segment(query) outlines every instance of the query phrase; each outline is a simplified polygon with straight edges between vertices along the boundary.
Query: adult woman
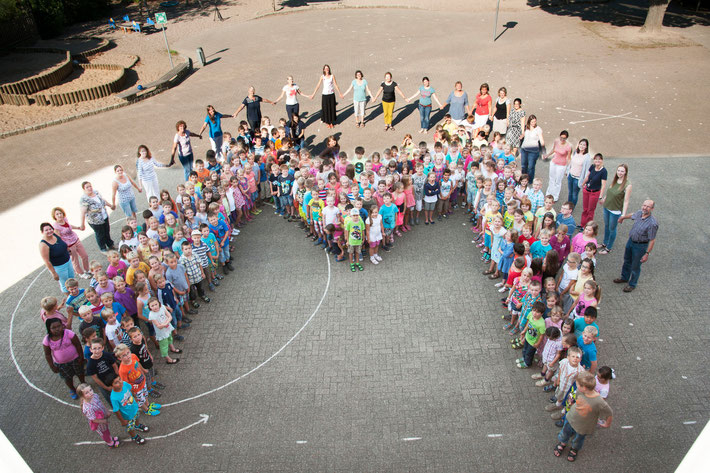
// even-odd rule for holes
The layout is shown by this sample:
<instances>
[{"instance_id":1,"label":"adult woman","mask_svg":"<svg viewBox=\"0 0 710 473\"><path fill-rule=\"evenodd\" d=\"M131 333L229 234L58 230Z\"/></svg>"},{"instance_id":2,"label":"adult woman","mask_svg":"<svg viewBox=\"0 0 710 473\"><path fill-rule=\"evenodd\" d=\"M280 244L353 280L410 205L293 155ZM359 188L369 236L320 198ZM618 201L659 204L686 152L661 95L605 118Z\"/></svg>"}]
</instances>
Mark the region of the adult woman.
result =
<instances>
[{"instance_id":1,"label":"adult woman","mask_svg":"<svg viewBox=\"0 0 710 473\"><path fill-rule=\"evenodd\" d=\"M462 124L470 113L469 106L468 96L466 92L462 90L462 82L458 80L455 84L455 90L451 92L445 102L450 105L449 113L451 116L452 120L457 126Z\"/></svg>"},{"instance_id":2,"label":"adult woman","mask_svg":"<svg viewBox=\"0 0 710 473\"><path fill-rule=\"evenodd\" d=\"M520 144L521 138L523 135L523 130L525 127L525 120L526 114L522 107L522 102L520 98L516 98L513 102L513 108L510 112L508 119L508 126L505 138L507 143L511 146L512 151L514 155L517 155Z\"/></svg>"},{"instance_id":3,"label":"adult woman","mask_svg":"<svg viewBox=\"0 0 710 473\"><path fill-rule=\"evenodd\" d=\"M491 112L492 99L489 93L489 87L487 83L483 83L480 87L474 103L474 110L475 118L473 128L476 129L483 127L489 120Z\"/></svg>"},{"instance_id":4,"label":"adult woman","mask_svg":"<svg viewBox=\"0 0 710 473\"><path fill-rule=\"evenodd\" d=\"M523 138L520 150L521 158L521 172L529 176L529 182L533 181L535 173L536 162L540 155L540 150L544 145L543 133L541 129L537 124L537 119L535 115L530 115L526 121L523 133Z\"/></svg>"},{"instance_id":5,"label":"adult woman","mask_svg":"<svg viewBox=\"0 0 710 473\"><path fill-rule=\"evenodd\" d=\"M337 84L337 81L332 73L329 64L324 64L322 74L313 92L308 98L312 100L314 96L321 84L323 85L322 94L321 121L326 124L327 128L333 128L337 121L336 108L335 91L337 90L338 94L342 94Z\"/></svg>"},{"instance_id":6,"label":"adult woman","mask_svg":"<svg viewBox=\"0 0 710 473\"><path fill-rule=\"evenodd\" d=\"M491 116L493 123L492 132L498 132L502 135L506 135L509 124L509 117L511 109L510 101L507 97L507 89L504 87L500 87L498 91L498 97L495 103L495 107L491 112Z\"/></svg>"},{"instance_id":7,"label":"adult woman","mask_svg":"<svg viewBox=\"0 0 710 473\"><path fill-rule=\"evenodd\" d=\"M611 184L608 188L606 194L601 200L603 204L604 223L605 227L604 234L604 240L600 250L600 254L608 254L612 249L615 241L619 220L622 215L626 215L629 201L632 189L632 186L628 179L628 165L622 164L617 167L616 172Z\"/></svg>"},{"instance_id":8,"label":"adult woman","mask_svg":"<svg viewBox=\"0 0 710 473\"><path fill-rule=\"evenodd\" d=\"M572 202L575 206L577 205L580 186L580 178L585 179L581 176L586 176L586 171L591 164L591 156L589 153L589 144L587 139L584 138L579 141L577 146L571 156L568 171L568 201Z\"/></svg>"},{"instance_id":9,"label":"adult woman","mask_svg":"<svg viewBox=\"0 0 710 473\"><path fill-rule=\"evenodd\" d=\"M194 156L190 138L194 136L202 140L202 135L192 135L190 131L187 129L186 122L181 120L176 123L176 132L171 152L171 156L170 165L174 164L175 154L177 150L179 160L183 167L184 173L184 179L185 183L189 179L189 175L193 168L193 162Z\"/></svg>"},{"instance_id":10,"label":"adult woman","mask_svg":"<svg viewBox=\"0 0 710 473\"><path fill-rule=\"evenodd\" d=\"M135 195L132 188L135 187L140 193L142 190L130 176L125 173L123 167L120 165L115 165L114 168L115 176L112 182L112 205L115 209L116 199L116 195L118 194L119 205L127 217L136 217L137 208Z\"/></svg>"},{"instance_id":11,"label":"adult woman","mask_svg":"<svg viewBox=\"0 0 710 473\"><path fill-rule=\"evenodd\" d=\"M392 125L393 114L395 102L395 92L398 92L408 103L409 100L394 81L392 79L392 74L387 72L381 85L375 96L371 98L371 102L375 102L381 93L382 95L382 104L385 126L385 131L391 129L393 132L395 129Z\"/></svg>"},{"instance_id":12,"label":"adult woman","mask_svg":"<svg viewBox=\"0 0 710 473\"><path fill-rule=\"evenodd\" d=\"M275 105L276 101L271 101L255 94L255 89L252 85L248 90L248 94L233 115L236 118L239 113L242 109L246 108L247 121L252 131L259 130L262 118L260 105L261 101Z\"/></svg>"},{"instance_id":13,"label":"adult woman","mask_svg":"<svg viewBox=\"0 0 710 473\"><path fill-rule=\"evenodd\" d=\"M285 128L286 136L292 140L295 149L299 150L303 147L304 143L304 136L305 124L300 120L300 116L296 113L291 116L291 120L286 124Z\"/></svg>"},{"instance_id":14,"label":"adult woman","mask_svg":"<svg viewBox=\"0 0 710 473\"><path fill-rule=\"evenodd\" d=\"M603 157L601 153L596 153L593 159L593 165L589 167L588 171L582 183L583 205L583 210L580 225L584 227L586 223L593 219L597 204L604 194L607 180L607 171L603 164Z\"/></svg>"},{"instance_id":15,"label":"adult woman","mask_svg":"<svg viewBox=\"0 0 710 473\"><path fill-rule=\"evenodd\" d=\"M209 136L212 150L216 153L218 157L221 155L223 136L223 132L221 126L221 120L223 119L232 118L232 116L222 114L216 111L212 105L208 105L206 109L207 111L207 115L199 133L200 137L204 130L209 126Z\"/></svg>"},{"instance_id":16,"label":"adult woman","mask_svg":"<svg viewBox=\"0 0 710 473\"><path fill-rule=\"evenodd\" d=\"M115 248L110 235L110 230L109 219L105 207L115 209L115 206L106 202L100 194L94 190L92 184L85 180L81 185L84 192L80 199L81 215L81 230L83 230L87 221L94 231L96 240L100 251L105 252ZM156 190L156 196L158 195Z\"/></svg>"},{"instance_id":17,"label":"adult woman","mask_svg":"<svg viewBox=\"0 0 710 473\"><path fill-rule=\"evenodd\" d=\"M555 141L553 147L552 152L553 156L549 168L549 180L546 195L552 195L555 201L558 201L565 172L571 160L571 153L572 149L571 145L567 140L569 135L568 131L563 130Z\"/></svg>"},{"instance_id":18,"label":"adult woman","mask_svg":"<svg viewBox=\"0 0 710 473\"><path fill-rule=\"evenodd\" d=\"M56 235L67 245L75 274L84 279L91 277L89 269L89 260L88 255L79 237L73 230L82 230L81 227L71 225L68 221L64 209L58 207L52 208L51 215L55 222L53 225Z\"/></svg>"},{"instance_id":19,"label":"adult woman","mask_svg":"<svg viewBox=\"0 0 710 473\"><path fill-rule=\"evenodd\" d=\"M81 383L85 383L84 368L85 360L83 354L83 350L77 336L69 329L65 328L60 319L56 318L49 318L45 322L47 334L44 338L43 343L45 358L51 370L55 373L59 374L69 389L72 399L77 399L77 394L73 382L74 375L78 377Z\"/></svg>"},{"instance_id":20,"label":"adult woman","mask_svg":"<svg viewBox=\"0 0 710 473\"><path fill-rule=\"evenodd\" d=\"M355 78L351 83L350 87L342 94L340 95L341 99L351 91L349 90L353 90L353 103L354 115L357 127L365 127L364 115L365 107L367 100L367 95L372 96L373 95L369 88L368 83L364 78L363 74L359 69L355 73Z\"/></svg>"},{"instance_id":21,"label":"adult woman","mask_svg":"<svg viewBox=\"0 0 710 473\"><path fill-rule=\"evenodd\" d=\"M293 114L300 115L300 108L298 100L298 94L302 95L299 85L295 84L292 76L288 76L286 85L283 86L281 95L273 102L274 105L280 101L285 95L286 99L285 101L286 111L286 117L291 118Z\"/></svg>"},{"instance_id":22,"label":"adult woman","mask_svg":"<svg viewBox=\"0 0 710 473\"><path fill-rule=\"evenodd\" d=\"M160 189L157 174L154 168L160 168L171 167L167 165L158 162L154 159L147 146L141 144L137 150L137 159L136 163L137 175L137 179L140 184L138 188L140 193L144 187L146 191L146 197L149 202L152 196L159 197Z\"/></svg>"},{"instance_id":23,"label":"adult woman","mask_svg":"<svg viewBox=\"0 0 710 473\"><path fill-rule=\"evenodd\" d=\"M420 116L420 133L427 133L430 126L430 116L432 109L432 98L435 99L439 106L439 109L443 107L436 94L434 88L430 86L430 82L429 78L425 76L422 80L422 84L419 88L417 92L407 99L410 101L417 97L418 97L418 108Z\"/></svg>"},{"instance_id":24,"label":"adult woman","mask_svg":"<svg viewBox=\"0 0 710 473\"><path fill-rule=\"evenodd\" d=\"M47 268L52 275L55 281L59 281L60 288L63 293L67 293L65 283L67 279L76 277L70 259L70 254L67 243L55 234L55 228L49 223L45 222L40 225L40 229L43 237L39 245L40 254Z\"/></svg>"}]
</instances>

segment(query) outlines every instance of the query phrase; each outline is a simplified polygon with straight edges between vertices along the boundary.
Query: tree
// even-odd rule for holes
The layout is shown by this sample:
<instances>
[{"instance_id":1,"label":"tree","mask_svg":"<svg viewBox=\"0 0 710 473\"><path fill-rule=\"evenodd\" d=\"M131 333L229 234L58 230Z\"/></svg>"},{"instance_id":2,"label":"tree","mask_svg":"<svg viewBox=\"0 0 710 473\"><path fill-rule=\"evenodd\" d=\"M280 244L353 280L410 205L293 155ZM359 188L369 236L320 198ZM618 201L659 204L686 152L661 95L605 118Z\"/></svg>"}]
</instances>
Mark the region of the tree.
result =
<instances>
[{"instance_id":1,"label":"tree","mask_svg":"<svg viewBox=\"0 0 710 473\"><path fill-rule=\"evenodd\" d=\"M655 33L660 31L662 27L664 16L670 0L649 0L649 9L643 26L640 31L643 33Z\"/></svg>"}]
</instances>

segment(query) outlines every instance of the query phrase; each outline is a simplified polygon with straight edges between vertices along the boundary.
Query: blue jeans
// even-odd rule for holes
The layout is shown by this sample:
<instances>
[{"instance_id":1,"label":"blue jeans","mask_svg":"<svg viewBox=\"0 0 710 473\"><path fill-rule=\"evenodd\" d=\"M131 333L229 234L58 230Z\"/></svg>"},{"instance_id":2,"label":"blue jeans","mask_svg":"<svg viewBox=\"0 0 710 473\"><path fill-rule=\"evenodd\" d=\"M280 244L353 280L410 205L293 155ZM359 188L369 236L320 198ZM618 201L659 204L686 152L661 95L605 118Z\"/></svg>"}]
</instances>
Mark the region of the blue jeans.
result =
<instances>
[{"instance_id":1,"label":"blue jeans","mask_svg":"<svg viewBox=\"0 0 710 473\"><path fill-rule=\"evenodd\" d=\"M172 319L171 324L173 328L177 328L177 323L182 320L182 313L179 305L176 305L172 313Z\"/></svg>"},{"instance_id":2,"label":"blue jeans","mask_svg":"<svg viewBox=\"0 0 710 473\"><path fill-rule=\"evenodd\" d=\"M430 117L432 106L424 106L420 104L418 108L420 115L420 125L421 129L428 130L430 125Z\"/></svg>"},{"instance_id":3,"label":"blue jeans","mask_svg":"<svg viewBox=\"0 0 710 473\"><path fill-rule=\"evenodd\" d=\"M529 344L527 340L525 340L523 347L522 353L525 364L529 367L533 365L534 359L535 354L537 349L533 346Z\"/></svg>"},{"instance_id":4,"label":"blue jeans","mask_svg":"<svg viewBox=\"0 0 710 473\"><path fill-rule=\"evenodd\" d=\"M584 442L586 435L578 434L572 427L566 419L561 430L558 435L558 441L566 445L571 438L570 447L578 451L583 447Z\"/></svg>"},{"instance_id":5,"label":"blue jeans","mask_svg":"<svg viewBox=\"0 0 710 473\"><path fill-rule=\"evenodd\" d=\"M603 244L608 248L606 249L611 250L614 244L617 234L617 230L618 220L621 215L619 214L614 214L604 207L603 210L603 215L605 228L604 233L604 239Z\"/></svg>"},{"instance_id":6,"label":"blue jeans","mask_svg":"<svg viewBox=\"0 0 710 473\"><path fill-rule=\"evenodd\" d=\"M568 182L568 200L576 205L577 205L580 189L578 183L578 179L574 177L569 173L567 178Z\"/></svg>"},{"instance_id":7,"label":"blue jeans","mask_svg":"<svg viewBox=\"0 0 710 473\"><path fill-rule=\"evenodd\" d=\"M180 155L178 157L180 162L183 167L184 173L184 180L186 183L189 179L189 176L193 169L193 161L194 157L192 153L184 156Z\"/></svg>"},{"instance_id":8,"label":"blue jeans","mask_svg":"<svg viewBox=\"0 0 710 473\"><path fill-rule=\"evenodd\" d=\"M628 285L635 288L639 279L641 268L641 260L648 248L648 242L642 243L638 243L634 242L629 238L626 245L624 255L624 260L621 274L621 278L628 281Z\"/></svg>"},{"instance_id":9,"label":"blue jeans","mask_svg":"<svg viewBox=\"0 0 710 473\"><path fill-rule=\"evenodd\" d=\"M119 205L123 211L126 216L129 217L134 216L137 212L137 206L135 197L129 201L123 202L119 202Z\"/></svg>"},{"instance_id":10,"label":"blue jeans","mask_svg":"<svg viewBox=\"0 0 710 473\"><path fill-rule=\"evenodd\" d=\"M219 257L219 262L221 263L225 263L229 261L230 257L229 239L226 244L222 247L221 248L222 252L221 250Z\"/></svg>"},{"instance_id":11,"label":"blue jeans","mask_svg":"<svg viewBox=\"0 0 710 473\"><path fill-rule=\"evenodd\" d=\"M290 122L293 114L299 115L300 108L298 103L291 105L286 105L286 109L287 119L286 117L287 122Z\"/></svg>"},{"instance_id":12,"label":"blue jeans","mask_svg":"<svg viewBox=\"0 0 710 473\"><path fill-rule=\"evenodd\" d=\"M539 148L530 149L522 148L520 149L521 161L521 170L523 174L527 174L529 176L529 180L532 185L533 178L534 180L535 172L536 162L540 154Z\"/></svg>"},{"instance_id":13,"label":"blue jeans","mask_svg":"<svg viewBox=\"0 0 710 473\"><path fill-rule=\"evenodd\" d=\"M66 293L68 292L65 286L65 282L70 278L74 278L75 276L71 259L65 263L61 265L57 266L53 266L54 270L55 270L59 277L59 283L62 293Z\"/></svg>"}]
</instances>

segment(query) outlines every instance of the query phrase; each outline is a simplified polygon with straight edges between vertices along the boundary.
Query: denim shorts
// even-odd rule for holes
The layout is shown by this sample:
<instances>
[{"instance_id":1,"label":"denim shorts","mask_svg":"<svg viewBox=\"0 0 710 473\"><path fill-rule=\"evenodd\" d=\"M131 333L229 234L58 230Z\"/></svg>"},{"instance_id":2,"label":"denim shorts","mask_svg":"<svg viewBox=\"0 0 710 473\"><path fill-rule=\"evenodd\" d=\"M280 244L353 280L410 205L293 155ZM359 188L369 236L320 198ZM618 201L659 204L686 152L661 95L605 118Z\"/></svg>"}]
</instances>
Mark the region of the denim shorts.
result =
<instances>
[{"instance_id":1,"label":"denim shorts","mask_svg":"<svg viewBox=\"0 0 710 473\"><path fill-rule=\"evenodd\" d=\"M120 201L119 205L127 217L129 217L137 213L137 206L135 197L129 201L121 202Z\"/></svg>"},{"instance_id":2,"label":"denim shorts","mask_svg":"<svg viewBox=\"0 0 710 473\"><path fill-rule=\"evenodd\" d=\"M293 197L290 195L283 195L279 197L280 203L282 207L291 206L293 205Z\"/></svg>"}]
</instances>

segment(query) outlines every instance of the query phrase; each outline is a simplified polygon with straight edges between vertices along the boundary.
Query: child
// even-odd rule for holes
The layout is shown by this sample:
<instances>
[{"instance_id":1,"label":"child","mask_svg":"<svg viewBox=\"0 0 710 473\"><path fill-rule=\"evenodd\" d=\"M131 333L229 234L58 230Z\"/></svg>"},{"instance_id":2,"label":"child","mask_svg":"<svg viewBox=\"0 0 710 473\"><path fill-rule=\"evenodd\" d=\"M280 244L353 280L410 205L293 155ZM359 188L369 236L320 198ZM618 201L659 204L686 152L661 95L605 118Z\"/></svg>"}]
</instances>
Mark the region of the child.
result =
<instances>
[{"instance_id":1,"label":"child","mask_svg":"<svg viewBox=\"0 0 710 473\"><path fill-rule=\"evenodd\" d=\"M437 202L438 215L437 220L441 221L443 218L447 217L450 207L450 198L454 185L450 178L451 172L449 169L445 169L441 180L439 183L439 199Z\"/></svg>"},{"instance_id":2,"label":"child","mask_svg":"<svg viewBox=\"0 0 710 473\"><path fill-rule=\"evenodd\" d=\"M119 335L120 337L119 329L120 319L110 306L102 308L101 316L105 323L104 332L108 341L109 347L112 351L119 342L120 344Z\"/></svg>"},{"instance_id":3,"label":"child","mask_svg":"<svg viewBox=\"0 0 710 473\"><path fill-rule=\"evenodd\" d=\"M593 434L600 419L605 419L599 425L604 428L610 427L612 420L612 410L595 389L596 381L594 376L590 373L581 373L577 378L577 395L575 403L567 414L562 429L558 435L558 442L553 454L558 457L562 455L568 442L571 446L567 458L568 462L574 462L583 445L586 436Z\"/></svg>"},{"instance_id":4,"label":"child","mask_svg":"<svg viewBox=\"0 0 710 473\"><path fill-rule=\"evenodd\" d=\"M516 363L518 368L527 368L532 366L536 350L542 342L545 331L545 323L542 317L545 306L538 300L531 308L529 317L527 317L526 325L521 332L520 343L523 344L523 357L518 359Z\"/></svg>"},{"instance_id":5,"label":"child","mask_svg":"<svg viewBox=\"0 0 710 473\"><path fill-rule=\"evenodd\" d=\"M532 243L530 247L530 253L533 258L544 258L548 251L549 251L553 248L550 244L550 237L551 235L549 231L545 229L540 231L539 237L540 239Z\"/></svg>"},{"instance_id":6,"label":"child","mask_svg":"<svg viewBox=\"0 0 710 473\"><path fill-rule=\"evenodd\" d=\"M491 232L493 236L491 248L491 261L488 270L483 272L484 275L490 275L489 279L496 279L500 277L498 266L502 257L502 253L501 248L504 242L504 238L508 232L507 232L503 226L503 221L502 217L498 216L494 218L491 228Z\"/></svg>"},{"instance_id":7,"label":"child","mask_svg":"<svg viewBox=\"0 0 710 473\"><path fill-rule=\"evenodd\" d=\"M160 404L152 403L147 403L146 372L140 364L138 359L135 355L131 353L127 345L123 344L119 344L114 351L114 354L120 362L119 369L119 377L124 381L130 384L132 393L134 394L141 409L147 414L151 416L156 416L160 414Z\"/></svg>"},{"instance_id":8,"label":"child","mask_svg":"<svg viewBox=\"0 0 710 473\"><path fill-rule=\"evenodd\" d=\"M150 397L157 398L161 397L161 393L155 389L163 389L165 386L155 380L155 370L153 366L154 361L153 357L148 348L147 343L140 329L134 326L127 330L129 341L128 345L132 353L138 358L141 365L146 370L146 384L148 387L148 393Z\"/></svg>"},{"instance_id":9,"label":"child","mask_svg":"<svg viewBox=\"0 0 710 473\"><path fill-rule=\"evenodd\" d=\"M545 408L546 411L554 413L551 415L553 419L559 419L562 414L562 410L564 406L563 402L569 390L576 380L578 374L585 370L580 363L582 355L582 351L579 347L573 346L568 349L567 357L560 362L557 377L553 383L556 389L555 394L550 400L552 404Z\"/></svg>"},{"instance_id":10,"label":"child","mask_svg":"<svg viewBox=\"0 0 710 473\"><path fill-rule=\"evenodd\" d=\"M568 311L567 316L574 320L579 317L583 317L586 307L596 307L598 303L601 293L600 288L594 280L588 279L584 284L582 293L580 294L575 303Z\"/></svg>"},{"instance_id":11,"label":"child","mask_svg":"<svg viewBox=\"0 0 710 473\"><path fill-rule=\"evenodd\" d=\"M60 319L54 318L50 318L45 321L47 333L43 341L43 345L45 358L50 368L54 373L58 373L69 389L72 399L77 399L77 394L73 382L74 375L78 377L81 383L85 382L83 366L84 362L84 357L82 348L77 336L70 329L66 329Z\"/></svg>"},{"instance_id":12,"label":"child","mask_svg":"<svg viewBox=\"0 0 710 473\"><path fill-rule=\"evenodd\" d=\"M504 319L511 320L503 328L507 330L511 330L511 334L514 334L517 327L516 324L522 307L523 301L527 293L528 287L531 282L532 270L529 268L525 268L519 277L514 280L507 298L504 303L508 307L510 314L509 316L503 316Z\"/></svg>"},{"instance_id":13,"label":"child","mask_svg":"<svg viewBox=\"0 0 710 473\"><path fill-rule=\"evenodd\" d=\"M196 309L199 307L199 304L193 303L195 309L189 308L189 300L190 284L186 270L183 265L178 263L177 257L173 254L166 256L167 268L165 274L166 281L172 285L175 296L178 303L182 308L183 316L183 322L188 323L192 322L185 314L193 315L198 313Z\"/></svg>"},{"instance_id":14,"label":"child","mask_svg":"<svg viewBox=\"0 0 710 473\"><path fill-rule=\"evenodd\" d=\"M56 318L62 321L63 325L67 328L71 328L72 316L67 317L59 311L62 306L58 304L57 297L49 296L42 299L40 304L41 306L40 314L43 321L44 322L50 318Z\"/></svg>"},{"instance_id":15,"label":"child","mask_svg":"<svg viewBox=\"0 0 710 473\"><path fill-rule=\"evenodd\" d=\"M350 262L350 268L353 273L357 270L362 271L364 269L360 263L359 258L363 242L365 226L360 217L360 212L356 209L351 209L350 214L350 218L345 225L345 229L348 246L348 250Z\"/></svg>"},{"instance_id":16,"label":"child","mask_svg":"<svg viewBox=\"0 0 710 473\"><path fill-rule=\"evenodd\" d=\"M394 237L393 233L396 225L396 218L399 211L398 207L392 203L392 196L388 191L382 196L383 204L378 211L382 218L384 233L384 243L382 247L383 251L389 251L394 245Z\"/></svg>"},{"instance_id":17,"label":"child","mask_svg":"<svg viewBox=\"0 0 710 473\"><path fill-rule=\"evenodd\" d=\"M614 372L609 366L603 366L598 369L596 377L596 382L595 391L599 393L602 399L605 399L609 396L610 382L615 377Z\"/></svg>"},{"instance_id":18,"label":"child","mask_svg":"<svg viewBox=\"0 0 710 473\"><path fill-rule=\"evenodd\" d=\"M207 246L208 250L207 254L208 260L208 266L206 272L208 273L209 279L215 287L220 285L219 280L223 279L223 275L217 273L216 269L217 269L219 262L219 253L220 249L216 238L214 234L210 232L209 225L200 225L201 241Z\"/></svg>"},{"instance_id":19,"label":"child","mask_svg":"<svg viewBox=\"0 0 710 473\"><path fill-rule=\"evenodd\" d=\"M580 363L583 367L592 373L596 373L597 365L597 351L595 343L598 333L597 328L593 326L587 326L583 331L581 336L577 338L577 344L582 351L582 357Z\"/></svg>"},{"instance_id":20,"label":"child","mask_svg":"<svg viewBox=\"0 0 710 473\"><path fill-rule=\"evenodd\" d=\"M124 426L134 442L142 446L146 441L135 431L148 432L148 427L138 422L140 410L135 398L134 398L130 384L125 382L118 376L112 380L111 404L113 412L115 412L120 424Z\"/></svg>"},{"instance_id":21,"label":"child","mask_svg":"<svg viewBox=\"0 0 710 473\"><path fill-rule=\"evenodd\" d=\"M141 260L136 252L132 252L128 254L129 266L126 271L125 282L130 286L134 286L135 272L140 270L147 274L150 272L150 267L146 263ZM146 262L149 257L149 255L146 259Z\"/></svg>"},{"instance_id":22,"label":"child","mask_svg":"<svg viewBox=\"0 0 710 473\"><path fill-rule=\"evenodd\" d=\"M568 255L570 251L570 240L568 234L568 226L564 224L560 224L557 229L555 234L550 240L550 245L558 254L560 261L564 261Z\"/></svg>"},{"instance_id":23,"label":"child","mask_svg":"<svg viewBox=\"0 0 710 473\"><path fill-rule=\"evenodd\" d=\"M375 204L370 207L370 214L366 221L366 226L367 238L369 245L370 261L375 265L379 264L382 260L377 251L384 234L384 228L382 222L382 218L379 214L379 210Z\"/></svg>"},{"instance_id":24,"label":"child","mask_svg":"<svg viewBox=\"0 0 710 473\"><path fill-rule=\"evenodd\" d=\"M86 369L86 375L92 377L105 399L110 403L111 381L114 375L118 375L118 366L115 358L113 354L104 350L104 343L100 338L96 338L90 342L90 356L87 360ZM77 392L79 395L79 390L77 387Z\"/></svg>"},{"instance_id":25,"label":"child","mask_svg":"<svg viewBox=\"0 0 710 473\"><path fill-rule=\"evenodd\" d=\"M174 329L188 328L191 326L189 322L183 322L183 317L181 309L181 305L172 285L168 282L164 276L161 275L156 277L157 289L156 293L159 301L171 311L172 317L172 324ZM184 337L182 335L178 335L175 329L173 336L174 339L178 341L183 341Z\"/></svg>"},{"instance_id":26,"label":"child","mask_svg":"<svg viewBox=\"0 0 710 473\"><path fill-rule=\"evenodd\" d=\"M525 195L530 201L531 205L530 211L534 214L538 208L544 205L545 196L541 190L542 184L542 179L538 178L534 178L533 181L532 188L527 191Z\"/></svg>"},{"instance_id":27,"label":"child","mask_svg":"<svg viewBox=\"0 0 710 473\"><path fill-rule=\"evenodd\" d=\"M423 206L425 214L425 225L437 223L433 219L433 213L437 203L440 192L440 188L439 184L436 180L436 175L432 172L428 174L427 181L424 185Z\"/></svg>"},{"instance_id":28,"label":"child","mask_svg":"<svg viewBox=\"0 0 710 473\"><path fill-rule=\"evenodd\" d=\"M230 234L228 225L223 221L219 219L217 213L211 213L208 218L210 232L214 234L219 244L220 249L219 256L219 261L222 265L223 270L223 274L227 275L227 270L231 271L235 270L231 263L229 243ZM190 250L191 255L187 259L192 259L192 250ZM202 272L202 280L205 276L203 270ZM183 243L183 254L185 247Z\"/></svg>"},{"instance_id":29,"label":"child","mask_svg":"<svg viewBox=\"0 0 710 473\"><path fill-rule=\"evenodd\" d=\"M543 365L541 372L538 374L533 374L531 379L538 380L534 385L541 387L548 386L551 382L550 380L557 370L562 351L562 338L560 329L554 326L550 326L545 331L546 342L541 358Z\"/></svg>"},{"instance_id":30,"label":"child","mask_svg":"<svg viewBox=\"0 0 710 473\"><path fill-rule=\"evenodd\" d=\"M120 442L118 437L112 437L109 430L108 422L111 412L107 411L99 397L88 384L83 383L76 387L79 398L80 404L83 413L89 421L90 429L98 433L101 437L108 447L115 448L119 446ZM110 404L110 396L108 401Z\"/></svg>"},{"instance_id":31,"label":"child","mask_svg":"<svg viewBox=\"0 0 710 473\"><path fill-rule=\"evenodd\" d=\"M192 254L192 248L190 242L184 242L182 247L183 253L179 261L184 268L190 284L190 293L192 300L196 299L195 292L206 303L211 302L210 298L206 296L202 283L205 278L204 272L198 258ZM200 307L196 305L195 308Z\"/></svg>"},{"instance_id":32,"label":"child","mask_svg":"<svg viewBox=\"0 0 710 473\"><path fill-rule=\"evenodd\" d=\"M597 308L592 306L589 306L584 309L583 317L579 317L574 320L574 333L576 337L581 336L584 330L587 326L592 326L596 328L599 334L599 328L596 321L598 315Z\"/></svg>"},{"instance_id":33,"label":"child","mask_svg":"<svg viewBox=\"0 0 710 473\"><path fill-rule=\"evenodd\" d=\"M95 317L90 306L82 306L79 310L79 317L82 321L79 326L79 333L81 333L87 328L92 328L95 332L98 337L102 338L105 343L104 332L104 328L105 324L103 320L97 315ZM97 310L97 314L99 313L101 309Z\"/></svg>"},{"instance_id":34,"label":"child","mask_svg":"<svg viewBox=\"0 0 710 473\"><path fill-rule=\"evenodd\" d=\"M161 354L164 357L167 364L175 364L179 362L180 358L171 358L168 353L182 353L182 349L177 349L173 344L173 339L172 334L173 328L171 324L172 319L171 310L160 302L155 296L149 300L148 304L150 311L149 318L150 322L154 325Z\"/></svg>"},{"instance_id":35,"label":"child","mask_svg":"<svg viewBox=\"0 0 710 473\"><path fill-rule=\"evenodd\" d=\"M522 304L520 314L520 321L518 326L511 330L512 335L523 332L522 328L526 326L528 316L535 303L539 302L542 307L541 314L544 312L544 305L541 301L540 292L541 294L541 285L537 280L532 280L529 284L526 293L521 302ZM522 340L520 340L520 346L522 346Z\"/></svg>"},{"instance_id":36,"label":"child","mask_svg":"<svg viewBox=\"0 0 710 473\"><path fill-rule=\"evenodd\" d=\"M117 276L125 277L127 268L127 264L121 261L119 252L115 250L110 250L107 254L107 258L109 263L106 269L105 273L111 280ZM99 279L99 284L101 287L101 282Z\"/></svg>"}]
</instances>

